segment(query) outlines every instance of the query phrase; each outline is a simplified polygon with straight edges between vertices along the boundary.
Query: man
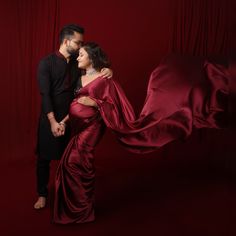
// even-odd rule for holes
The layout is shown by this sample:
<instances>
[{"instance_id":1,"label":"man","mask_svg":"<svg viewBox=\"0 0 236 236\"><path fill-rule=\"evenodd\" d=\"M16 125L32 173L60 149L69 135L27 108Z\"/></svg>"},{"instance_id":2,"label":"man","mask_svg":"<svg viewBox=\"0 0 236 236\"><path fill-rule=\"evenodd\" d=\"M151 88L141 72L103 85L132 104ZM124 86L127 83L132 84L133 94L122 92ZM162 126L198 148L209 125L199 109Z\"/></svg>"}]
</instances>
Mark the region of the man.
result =
<instances>
[{"instance_id":1,"label":"man","mask_svg":"<svg viewBox=\"0 0 236 236\"><path fill-rule=\"evenodd\" d=\"M60 33L60 46L58 51L47 56L40 61L38 69L38 75L37 77L39 85L40 93L42 97L42 109L39 120L37 150L37 161L36 166L37 188L38 198L34 206L35 209L40 209L45 207L48 193L47 184L48 186L50 171L50 164L51 160L58 160L62 155L68 141L69 135L68 127L65 132L65 123L62 121L68 113L70 104L73 98L75 88L77 84L77 80L80 75L76 59L79 49L83 42L84 29L80 26L74 24L70 24L63 27ZM112 71L105 67L102 71L103 76L108 77L112 77Z\"/></svg>"}]
</instances>

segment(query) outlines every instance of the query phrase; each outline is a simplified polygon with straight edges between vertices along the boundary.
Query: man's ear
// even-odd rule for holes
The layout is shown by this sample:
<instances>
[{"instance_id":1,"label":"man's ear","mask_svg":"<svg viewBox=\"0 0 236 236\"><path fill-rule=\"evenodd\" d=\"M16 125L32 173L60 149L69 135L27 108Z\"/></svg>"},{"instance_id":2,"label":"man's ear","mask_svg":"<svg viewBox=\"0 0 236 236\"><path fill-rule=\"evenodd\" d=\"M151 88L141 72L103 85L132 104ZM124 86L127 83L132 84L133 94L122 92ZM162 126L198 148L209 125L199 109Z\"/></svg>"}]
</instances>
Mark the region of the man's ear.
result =
<instances>
[{"instance_id":1,"label":"man's ear","mask_svg":"<svg viewBox=\"0 0 236 236\"><path fill-rule=\"evenodd\" d=\"M63 40L63 44L67 46L69 45L69 42L70 40L66 38Z\"/></svg>"}]
</instances>

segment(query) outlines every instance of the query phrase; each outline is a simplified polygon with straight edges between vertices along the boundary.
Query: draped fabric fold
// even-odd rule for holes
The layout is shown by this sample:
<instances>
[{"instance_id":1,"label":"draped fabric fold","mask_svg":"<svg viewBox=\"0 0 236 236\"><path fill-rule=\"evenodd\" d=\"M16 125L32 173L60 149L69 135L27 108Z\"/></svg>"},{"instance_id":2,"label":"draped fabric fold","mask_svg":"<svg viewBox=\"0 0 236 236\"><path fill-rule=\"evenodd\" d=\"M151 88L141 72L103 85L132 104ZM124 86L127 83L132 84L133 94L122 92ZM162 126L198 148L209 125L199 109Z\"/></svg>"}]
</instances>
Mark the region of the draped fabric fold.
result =
<instances>
[{"instance_id":1,"label":"draped fabric fold","mask_svg":"<svg viewBox=\"0 0 236 236\"><path fill-rule=\"evenodd\" d=\"M107 127L111 128L116 133L119 140L131 151L141 153L149 152L179 138L185 138L190 135L193 127L198 128L224 128L227 124L227 100L229 93L229 85L230 76L225 65L211 63L201 58L193 57L181 57L176 55L172 55L165 58L162 62L151 74L148 86L146 99L140 115L136 117L131 105L125 95L122 89L115 80L104 80L100 79L92 85L90 96L98 103L101 115Z\"/></svg>"},{"instance_id":2,"label":"draped fabric fold","mask_svg":"<svg viewBox=\"0 0 236 236\"><path fill-rule=\"evenodd\" d=\"M72 102L70 110L70 117L73 133L72 138L62 158L57 172L55 188L55 201L53 219L55 223L80 223L94 221L94 185L95 171L93 163L94 159L94 149L104 133L104 127L106 126L114 131L120 142L130 151L138 153L146 153L161 147L166 144L177 139L183 139L187 137L191 134L193 128L222 128L227 125L228 111L229 82L231 78L227 68L224 64L218 64L212 63L201 58L183 57L173 55L165 58L155 70L151 74L148 86L146 99L140 115L136 117L135 113L123 90L117 81L113 79L98 78L79 90L78 97L83 96L88 96L95 100L99 109L79 104L76 99Z\"/></svg>"}]
</instances>

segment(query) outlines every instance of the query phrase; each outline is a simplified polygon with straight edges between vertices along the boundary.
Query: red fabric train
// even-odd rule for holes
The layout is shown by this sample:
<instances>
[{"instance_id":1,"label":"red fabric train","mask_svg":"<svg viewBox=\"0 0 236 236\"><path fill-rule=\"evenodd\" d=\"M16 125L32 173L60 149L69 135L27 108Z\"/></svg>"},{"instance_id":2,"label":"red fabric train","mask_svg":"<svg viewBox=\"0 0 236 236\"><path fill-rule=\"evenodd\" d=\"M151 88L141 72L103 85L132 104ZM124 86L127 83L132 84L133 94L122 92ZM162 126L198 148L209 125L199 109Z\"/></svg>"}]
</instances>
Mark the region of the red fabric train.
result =
<instances>
[{"instance_id":1,"label":"red fabric train","mask_svg":"<svg viewBox=\"0 0 236 236\"><path fill-rule=\"evenodd\" d=\"M94 220L94 182L95 176L93 150L103 135L105 126L113 130L119 140L128 150L138 153L144 153L152 151L176 139L183 139L189 136L194 128L223 128L229 126L229 108L234 106L229 106L230 94L234 94L229 85L234 81L233 70L234 66L230 67L226 64L211 62L200 58L173 56L172 55L165 58L151 74L148 86L146 99L140 115L136 117L132 107L120 86L115 79L108 79L98 78L79 90L78 96L88 96L97 102L99 109L79 104L76 99L72 102L70 112L70 119L73 130L72 138L61 160L56 176L55 201L53 219L54 223L82 223Z\"/></svg>"}]
</instances>

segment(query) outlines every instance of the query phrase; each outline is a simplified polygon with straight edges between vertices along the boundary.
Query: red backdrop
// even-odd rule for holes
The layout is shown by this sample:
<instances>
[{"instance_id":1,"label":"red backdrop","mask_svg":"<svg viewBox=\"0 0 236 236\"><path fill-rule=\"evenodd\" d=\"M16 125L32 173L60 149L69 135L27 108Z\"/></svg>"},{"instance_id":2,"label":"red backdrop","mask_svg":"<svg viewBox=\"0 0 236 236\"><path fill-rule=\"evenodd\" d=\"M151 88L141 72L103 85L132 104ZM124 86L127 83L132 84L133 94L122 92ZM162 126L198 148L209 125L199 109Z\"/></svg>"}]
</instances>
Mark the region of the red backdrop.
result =
<instances>
[{"instance_id":1,"label":"red backdrop","mask_svg":"<svg viewBox=\"0 0 236 236\"><path fill-rule=\"evenodd\" d=\"M1 60L2 70L2 87L0 95L1 107L1 114L0 118L1 132L0 140L1 146L1 163L26 162L34 162L34 150L40 99L36 81L36 70L39 59L57 48L58 44L57 36L61 26L68 23L78 23L86 28L85 40L96 41L103 47L110 57L115 76L119 80L133 105L137 111L141 108L146 94L147 81L151 72L163 56L170 52L188 53L195 55L216 55L225 56L234 51L236 47L234 43L236 38L235 26L236 18L235 12L236 8L236 3L232 0L148 0L141 2L125 0L114 1L102 0L98 1L58 0L23 0L1 2L0 19L2 54ZM223 150L227 145L228 155L232 155L233 147L229 141L234 135L232 131L201 131L194 133L192 137L184 143L178 141L166 146L158 151L141 157L161 159L166 158L170 159L172 164L174 160L186 162L190 160L203 159L202 156L208 156L207 162L212 159L208 157L214 155L213 162L222 159ZM141 158L129 153L116 143L115 138L109 131L98 148L97 153L102 169L102 163L117 160L118 164L130 160Z\"/></svg>"}]
</instances>

